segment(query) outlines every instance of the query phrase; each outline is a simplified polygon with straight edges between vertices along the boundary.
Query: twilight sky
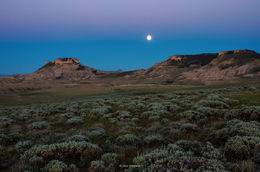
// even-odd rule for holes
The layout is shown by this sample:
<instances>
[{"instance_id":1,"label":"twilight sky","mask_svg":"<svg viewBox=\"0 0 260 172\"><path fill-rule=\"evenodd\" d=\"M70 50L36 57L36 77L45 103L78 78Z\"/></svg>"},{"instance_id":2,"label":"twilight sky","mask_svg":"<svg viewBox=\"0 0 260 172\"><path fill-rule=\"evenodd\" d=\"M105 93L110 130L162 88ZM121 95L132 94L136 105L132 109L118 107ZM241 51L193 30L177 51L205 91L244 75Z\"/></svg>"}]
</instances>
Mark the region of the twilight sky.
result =
<instances>
[{"instance_id":1,"label":"twilight sky","mask_svg":"<svg viewBox=\"0 0 260 172\"><path fill-rule=\"evenodd\" d=\"M30 0L0 0L0 74L9 74L18 73L22 74L32 72L43 65L48 60L53 60L59 57L77 57L82 64L102 70L130 70L149 67L155 63L165 60L169 56L175 54L190 54L207 52L216 52L224 50L243 49L250 49L260 52L260 0L46 0L42 1ZM147 34L152 34L153 38L152 42L147 42L145 38Z\"/></svg>"}]
</instances>

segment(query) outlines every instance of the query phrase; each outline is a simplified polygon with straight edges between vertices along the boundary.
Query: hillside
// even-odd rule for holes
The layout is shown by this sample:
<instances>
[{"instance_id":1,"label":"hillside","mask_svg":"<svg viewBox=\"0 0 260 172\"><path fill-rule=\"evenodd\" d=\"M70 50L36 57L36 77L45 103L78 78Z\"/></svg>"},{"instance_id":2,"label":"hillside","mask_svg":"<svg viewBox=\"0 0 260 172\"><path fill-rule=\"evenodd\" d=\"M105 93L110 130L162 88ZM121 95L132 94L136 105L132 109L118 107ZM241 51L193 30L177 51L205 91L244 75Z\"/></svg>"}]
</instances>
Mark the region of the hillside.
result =
<instances>
[{"instance_id":1,"label":"hillside","mask_svg":"<svg viewBox=\"0 0 260 172\"><path fill-rule=\"evenodd\" d=\"M92 79L96 78L96 75L104 73L103 71L91 68L87 66L82 65L77 58L59 58L52 62L47 61L45 65L34 72L30 74L25 75L25 79L28 80L77 80L88 79Z\"/></svg>"},{"instance_id":2,"label":"hillside","mask_svg":"<svg viewBox=\"0 0 260 172\"><path fill-rule=\"evenodd\" d=\"M1 93L20 92L31 90L46 88L61 88L69 86L94 87L117 89L122 86L134 86L151 84L155 85L176 84L182 83L190 85L195 82L204 84L214 81L227 82L234 82L246 79L252 80L256 80L260 78L260 55L254 51L250 50L235 50L233 51L223 51L218 53L191 55L179 55L169 56L167 60L156 64L147 69L144 69L132 71L104 71L92 68L81 64L77 58L59 58L51 62L47 61L46 64L34 72L29 74L21 75L13 75L0 78L1 85L0 90Z\"/></svg>"},{"instance_id":3,"label":"hillside","mask_svg":"<svg viewBox=\"0 0 260 172\"><path fill-rule=\"evenodd\" d=\"M260 76L260 55L254 51L248 50L236 50L232 51L223 51L218 53L212 54L185 55L179 55L169 56L168 60L158 63L151 67L145 70L138 70L131 73L125 76L127 78L133 78L154 79L158 79L162 81L167 80L173 82L181 81L186 80L207 81L216 80L225 80L246 78L255 78Z\"/></svg>"},{"instance_id":4,"label":"hillside","mask_svg":"<svg viewBox=\"0 0 260 172\"><path fill-rule=\"evenodd\" d=\"M216 58L214 58L211 62L204 66L200 68L191 71L185 72L184 72L177 78L179 79L194 80L198 80L199 79L204 81L213 80L231 80L245 78L259 78L260 76L260 54L256 53L255 51L245 50L237 50L233 51L224 51L219 53Z\"/></svg>"}]
</instances>

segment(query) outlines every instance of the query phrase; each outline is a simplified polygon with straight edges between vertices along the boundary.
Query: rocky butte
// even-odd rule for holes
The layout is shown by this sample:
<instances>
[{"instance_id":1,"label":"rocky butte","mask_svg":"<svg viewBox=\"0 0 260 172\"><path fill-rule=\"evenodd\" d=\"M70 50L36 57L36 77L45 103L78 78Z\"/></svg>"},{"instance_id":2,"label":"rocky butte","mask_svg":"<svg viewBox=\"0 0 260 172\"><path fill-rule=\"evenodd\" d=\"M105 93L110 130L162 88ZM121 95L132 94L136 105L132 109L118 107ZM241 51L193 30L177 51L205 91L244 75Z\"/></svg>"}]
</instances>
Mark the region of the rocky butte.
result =
<instances>
[{"instance_id":1,"label":"rocky butte","mask_svg":"<svg viewBox=\"0 0 260 172\"><path fill-rule=\"evenodd\" d=\"M65 64L80 64L78 59L76 58L57 58L55 61L51 62L52 61L47 61L45 65L58 64L62 64L60 65Z\"/></svg>"},{"instance_id":2,"label":"rocky butte","mask_svg":"<svg viewBox=\"0 0 260 172\"><path fill-rule=\"evenodd\" d=\"M82 65L77 58L57 58L56 60L52 61L47 61L45 65L34 72L30 74L26 74L25 77L26 80L78 80L95 79L97 74L101 74L106 72Z\"/></svg>"},{"instance_id":3,"label":"rocky butte","mask_svg":"<svg viewBox=\"0 0 260 172\"><path fill-rule=\"evenodd\" d=\"M226 80L237 80L247 78L260 78L260 54L254 51L250 50L234 50L232 51L222 51L218 53L209 53L190 55L177 55L169 56L167 60L157 63L153 66L145 70L138 70L131 73L128 72L127 78L141 78L145 80L170 81L173 83L184 80L193 80L205 82L209 81Z\"/></svg>"}]
</instances>

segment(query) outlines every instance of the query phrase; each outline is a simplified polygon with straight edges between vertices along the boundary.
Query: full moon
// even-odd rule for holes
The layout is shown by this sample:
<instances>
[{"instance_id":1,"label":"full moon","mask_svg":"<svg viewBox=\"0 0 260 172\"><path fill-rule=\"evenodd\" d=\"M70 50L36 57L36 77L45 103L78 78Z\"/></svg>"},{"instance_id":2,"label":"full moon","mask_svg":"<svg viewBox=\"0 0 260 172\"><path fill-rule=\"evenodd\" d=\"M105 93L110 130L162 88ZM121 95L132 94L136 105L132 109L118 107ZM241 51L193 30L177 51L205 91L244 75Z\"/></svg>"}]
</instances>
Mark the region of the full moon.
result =
<instances>
[{"instance_id":1,"label":"full moon","mask_svg":"<svg viewBox=\"0 0 260 172\"><path fill-rule=\"evenodd\" d=\"M149 35L147 35L146 39L149 41L153 40L152 39L152 37L149 33Z\"/></svg>"}]
</instances>

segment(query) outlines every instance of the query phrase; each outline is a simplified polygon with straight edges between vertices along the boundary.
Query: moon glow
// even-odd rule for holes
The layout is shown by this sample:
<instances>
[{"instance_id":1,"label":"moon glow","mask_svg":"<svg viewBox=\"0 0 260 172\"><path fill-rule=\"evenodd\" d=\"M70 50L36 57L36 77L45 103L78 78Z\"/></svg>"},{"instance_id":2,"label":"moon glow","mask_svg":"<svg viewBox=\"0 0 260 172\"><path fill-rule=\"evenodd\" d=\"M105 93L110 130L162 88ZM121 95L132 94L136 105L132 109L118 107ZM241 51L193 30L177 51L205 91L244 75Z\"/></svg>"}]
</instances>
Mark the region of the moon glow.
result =
<instances>
[{"instance_id":1,"label":"moon glow","mask_svg":"<svg viewBox=\"0 0 260 172\"><path fill-rule=\"evenodd\" d=\"M147 35L146 39L149 41L153 40L152 39L152 37L149 33L149 35Z\"/></svg>"}]
</instances>

